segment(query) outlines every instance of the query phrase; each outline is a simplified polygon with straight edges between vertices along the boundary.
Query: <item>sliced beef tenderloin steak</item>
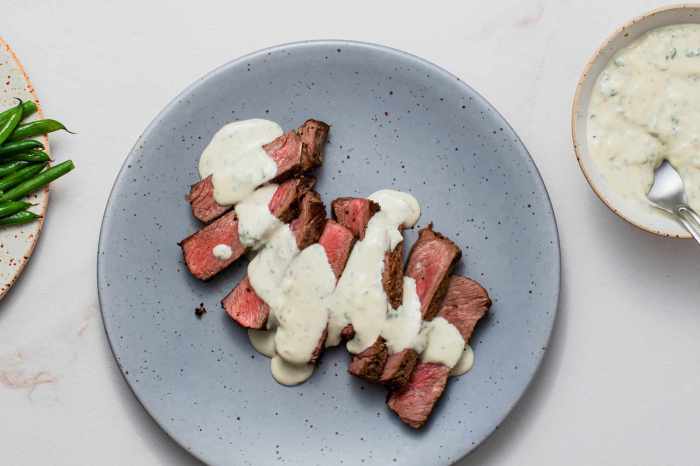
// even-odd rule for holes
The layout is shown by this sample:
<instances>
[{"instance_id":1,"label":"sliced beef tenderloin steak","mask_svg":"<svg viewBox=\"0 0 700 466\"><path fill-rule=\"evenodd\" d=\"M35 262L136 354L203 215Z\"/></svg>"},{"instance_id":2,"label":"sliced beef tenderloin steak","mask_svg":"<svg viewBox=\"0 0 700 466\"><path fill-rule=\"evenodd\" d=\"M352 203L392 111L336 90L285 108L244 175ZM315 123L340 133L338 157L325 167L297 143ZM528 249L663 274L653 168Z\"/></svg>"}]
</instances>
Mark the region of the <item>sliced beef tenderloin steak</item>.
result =
<instances>
[{"instance_id":1,"label":"sliced beef tenderloin steak","mask_svg":"<svg viewBox=\"0 0 700 466\"><path fill-rule=\"evenodd\" d=\"M320 237L318 242L324 249L329 262L337 280L341 275L344 269L355 240L351 231L342 225L332 220L328 220Z\"/></svg>"},{"instance_id":2,"label":"sliced beef tenderloin steak","mask_svg":"<svg viewBox=\"0 0 700 466\"><path fill-rule=\"evenodd\" d=\"M237 260L246 249L240 242L238 234L238 222L235 212L230 212L216 221L206 226L180 243L187 267L194 276L203 280L207 280ZM268 205L270 212L282 221L287 221L296 216L300 210L300 201L315 183L315 179L311 177L301 177L288 180L279 185L275 191ZM216 258L213 253L213 247L219 244L224 244L231 247L233 253L229 259L223 260Z\"/></svg>"},{"instance_id":3,"label":"sliced beef tenderloin steak","mask_svg":"<svg viewBox=\"0 0 700 466\"><path fill-rule=\"evenodd\" d=\"M222 306L229 316L241 326L245 328L260 329L265 328L270 309L268 305L260 298L252 287L247 276L221 301ZM318 194L314 191L307 191L300 202L299 215L289 225L295 237L297 246L300 250L318 241L326 222L324 206Z\"/></svg>"},{"instance_id":4,"label":"sliced beef tenderloin steak","mask_svg":"<svg viewBox=\"0 0 700 466\"><path fill-rule=\"evenodd\" d=\"M349 372L356 376L372 382L378 381L381 376L383 369L388 357L388 350L383 338L379 337L370 347L352 357L349 368Z\"/></svg>"},{"instance_id":5,"label":"sliced beef tenderloin steak","mask_svg":"<svg viewBox=\"0 0 700 466\"><path fill-rule=\"evenodd\" d=\"M407 383L401 389L391 392L387 401L389 408L395 412L403 422L414 428L419 428L424 425L438 400L444 391L449 376L450 368L441 364L419 362L416 366ZM459 276L454 276L449 279L446 295L438 314L456 327L467 344L477 323L488 311L491 305L491 301L485 289L476 282L468 278Z\"/></svg>"},{"instance_id":6,"label":"sliced beef tenderloin steak","mask_svg":"<svg viewBox=\"0 0 700 466\"><path fill-rule=\"evenodd\" d=\"M201 280L209 279L238 259L244 253L245 248L240 242L238 235L238 221L235 212L230 212L186 238L179 243L182 249L185 263L188 269L193 276ZM213 249L220 244L228 246L232 254L226 259L219 259L214 254Z\"/></svg>"},{"instance_id":7,"label":"sliced beef tenderloin steak","mask_svg":"<svg viewBox=\"0 0 700 466\"><path fill-rule=\"evenodd\" d=\"M373 215L380 210L380 206L375 202L365 198L342 197L335 200L331 203L331 207L334 218L341 224L352 231L356 238L363 239L368 222Z\"/></svg>"},{"instance_id":8,"label":"sliced beef tenderloin steak","mask_svg":"<svg viewBox=\"0 0 700 466\"><path fill-rule=\"evenodd\" d=\"M272 181L280 182L292 177L306 172L320 165L323 159L323 149L328 135L329 125L316 120L308 120L299 128L284 134L268 144L264 145L264 149L277 165L277 174ZM219 205L213 197L214 188L210 175L192 186L187 199L191 205L193 216L203 222L207 223L215 219L232 208L234 206L227 206Z\"/></svg>"},{"instance_id":9,"label":"sliced beef tenderloin steak","mask_svg":"<svg viewBox=\"0 0 700 466\"><path fill-rule=\"evenodd\" d=\"M480 319L488 312L492 304L492 302L487 291L477 282L469 278L455 275L450 278L447 293L442 304L438 315L442 317L455 326L462 336L464 340L468 343L475 328Z\"/></svg>"},{"instance_id":10,"label":"sliced beef tenderloin steak","mask_svg":"<svg viewBox=\"0 0 700 466\"><path fill-rule=\"evenodd\" d=\"M380 206L375 202L365 198L344 197L335 200L331 203L334 217L360 240L364 238L367 225L374 214L380 211ZM352 357L349 369L350 373L372 382L379 381L388 356L388 352L384 339L379 338L374 344L360 353ZM393 250L386 253L384 259L384 268L382 274L382 285L391 306L396 309L401 304L403 295L403 240ZM351 323L340 333L344 340L349 340L355 335Z\"/></svg>"},{"instance_id":11,"label":"sliced beef tenderloin steak","mask_svg":"<svg viewBox=\"0 0 700 466\"><path fill-rule=\"evenodd\" d=\"M437 313L442 300L446 293L449 277L461 255L461 250L456 244L441 234L433 230L431 224L419 232L419 237L411 249L406 268L406 276L413 278L416 283L416 290L421 303L421 310L424 320L431 320Z\"/></svg>"},{"instance_id":12,"label":"sliced beef tenderloin steak","mask_svg":"<svg viewBox=\"0 0 700 466\"><path fill-rule=\"evenodd\" d=\"M414 428L419 429L425 424L436 402L443 393L449 376L450 368L441 364L433 363L419 363L412 372L409 382L403 389L391 393L387 402L389 408L397 414L403 422Z\"/></svg>"},{"instance_id":13,"label":"sliced beef tenderloin steak","mask_svg":"<svg viewBox=\"0 0 700 466\"><path fill-rule=\"evenodd\" d=\"M302 141L301 170L305 172L321 165L323 161L324 149L329 134L330 126L324 122L317 120L309 119L300 127L296 131Z\"/></svg>"},{"instance_id":14,"label":"sliced beef tenderloin steak","mask_svg":"<svg viewBox=\"0 0 700 466\"><path fill-rule=\"evenodd\" d=\"M419 232L419 238L411 249L406 268L406 275L416 280L416 289L421 305L421 310L425 321L434 318L433 309L438 309L448 285L450 274L461 255L461 250L451 241L439 233L432 231L432 224ZM408 348L390 355L379 382L385 384L390 390L397 390L407 383L418 361L418 354L412 349Z\"/></svg>"}]
</instances>

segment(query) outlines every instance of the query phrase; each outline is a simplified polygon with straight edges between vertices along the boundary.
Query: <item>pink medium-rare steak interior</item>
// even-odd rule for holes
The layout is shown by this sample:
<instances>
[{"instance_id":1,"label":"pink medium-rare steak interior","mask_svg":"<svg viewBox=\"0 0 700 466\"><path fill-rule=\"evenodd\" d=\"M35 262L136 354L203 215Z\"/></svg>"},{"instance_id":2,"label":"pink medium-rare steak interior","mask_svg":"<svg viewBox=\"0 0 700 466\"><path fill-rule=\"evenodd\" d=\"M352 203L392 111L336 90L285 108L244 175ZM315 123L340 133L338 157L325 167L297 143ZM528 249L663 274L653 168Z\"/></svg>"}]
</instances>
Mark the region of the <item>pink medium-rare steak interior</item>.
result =
<instances>
[{"instance_id":1,"label":"pink medium-rare steak interior","mask_svg":"<svg viewBox=\"0 0 700 466\"><path fill-rule=\"evenodd\" d=\"M461 251L457 245L440 233L433 231L432 224L420 231L418 240L414 244L411 250L406 268L406 275L414 279L416 283L416 290L421 303L421 311L425 320L431 320L437 313L441 302L447 289L448 279L456 263L461 256Z\"/></svg>"},{"instance_id":2,"label":"pink medium-rare steak interior","mask_svg":"<svg viewBox=\"0 0 700 466\"><path fill-rule=\"evenodd\" d=\"M185 262L192 275L201 280L207 280L237 260L243 253L245 249L239 241L237 220L235 212L230 212L182 241L180 245L182 249ZM214 256L213 248L220 244L230 246L232 253L229 259L221 260Z\"/></svg>"}]
</instances>

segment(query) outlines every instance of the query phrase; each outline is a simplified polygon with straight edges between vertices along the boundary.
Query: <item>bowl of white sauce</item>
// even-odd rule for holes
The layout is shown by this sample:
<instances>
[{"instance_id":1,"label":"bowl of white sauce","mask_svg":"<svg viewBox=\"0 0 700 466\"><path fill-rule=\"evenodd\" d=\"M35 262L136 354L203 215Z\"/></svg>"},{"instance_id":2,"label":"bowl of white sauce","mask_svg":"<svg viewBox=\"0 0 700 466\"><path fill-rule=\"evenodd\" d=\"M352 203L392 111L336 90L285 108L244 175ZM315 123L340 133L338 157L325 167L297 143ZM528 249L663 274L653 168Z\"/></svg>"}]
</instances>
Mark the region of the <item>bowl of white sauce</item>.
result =
<instances>
[{"instance_id":1,"label":"bowl of white sauce","mask_svg":"<svg viewBox=\"0 0 700 466\"><path fill-rule=\"evenodd\" d=\"M581 169L595 193L614 212L627 221L648 232L668 237L689 238L687 232L672 218L650 204L645 195L652 184L654 169L667 158L683 178L691 207L700 210L700 5L680 5L658 9L631 21L615 32L596 52L587 65L577 86L572 112L572 134L574 147Z\"/></svg>"}]
</instances>

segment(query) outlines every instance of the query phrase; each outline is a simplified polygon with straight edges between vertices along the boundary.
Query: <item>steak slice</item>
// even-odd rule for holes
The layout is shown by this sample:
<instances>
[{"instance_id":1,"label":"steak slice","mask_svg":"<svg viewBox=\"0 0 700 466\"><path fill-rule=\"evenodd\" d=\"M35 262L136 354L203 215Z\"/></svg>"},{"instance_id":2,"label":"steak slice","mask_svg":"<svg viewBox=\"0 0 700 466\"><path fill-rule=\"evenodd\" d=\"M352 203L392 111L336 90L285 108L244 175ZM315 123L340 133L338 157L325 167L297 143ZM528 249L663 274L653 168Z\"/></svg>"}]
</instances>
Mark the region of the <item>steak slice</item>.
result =
<instances>
[{"instance_id":1,"label":"steak slice","mask_svg":"<svg viewBox=\"0 0 700 466\"><path fill-rule=\"evenodd\" d=\"M268 205L270 212L282 222L287 223L299 215L299 211L300 201L304 196L308 192L312 189L316 182L315 177L309 177L301 176L283 182L274 193Z\"/></svg>"},{"instance_id":2,"label":"steak slice","mask_svg":"<svg viewBox=\"0 0 700 466\"><path fill-rule=\"evenodd\" d=\"M492 302L486 290L477 282L466 277L454 275L450 278L447 293L440 309L439 315L455 326L466 342L469 342L471 336L479 320L487 313L491 306Z\"/></svg>"},{"instance_id":3,"label":"steak slice","mask_svg":"<svg viewBox=\"0 0 700 466\"><path fill-rule=\"evenodd\" d=\"M326 141L329 129L328 124L315 120L308 120L299 128L282 135L263 147L277 165L277 173L273 181L279 182L308 171L320 164L323 159L323 147ZM187 198L191 205L193 216L203 222L208 223L234 207L229 205L225 206L219 205L213 197L213 184L210 176L193 185Z\"/></svg>"},{"instance_id":4,"label":"steak slice","mask_svg":"<svg viewBox=\"0 0 700 466\"><path fill-rule=\"evenodd\" d=\"M325 225L323 232L318 242L323 247L328 258L329 263L336 277L336 281L340 277L348 259L351 250L355 240L351 231L342 225L332 220L328 220Z\"/></svg>"},{"instance_id":5,"label":"steak slice","mask_svg":"<svg viewBox=\"0 0 700 466\"><path fill-rule=\"evenodd\" d=\"M241 327L255 329L263 329L269 314L269 307L257 294L253 288L247 275L243 279L221 302L222 306L233 320L234 319Z\"/></svg>"},{"instance_id":6,"label":"steak slice","mask_svg":"<svg viewBox=\"0 0 700 466\"><path fill-rule=\"evenodd\" d=\"M316 191L308 191L303 197L300 203L300 212L297 218L290 223L290 227L295 237L298 248L302 250L318 241L326 223L325 208L320 196Z\"/></svg>"},{"instance_id":7,"label":"steak slice","mask_svg":"<svg viewBox=\"0 0 700 466\"><path fill-rule=\"evenodd\" d=\"M413 372L407 385L401 390L392 392L387 401L389 408L397 414L403 422L416 429L420 428L424 425L436 402L442 394L446 385L450 370L447 366L435 363L419 363Z\"/></svg>"},{"instance_id":8,"label":"steak slice","mask_svg":"<svg viewBox=\"0 0 700 466\"><path fill-rule=\"evenodd\" d=\"M380 210L379 204L366 198L343 197L333 201L331 205L334 217L360 240L364 238L367 225L372 216ZM388 350L383 339L379 338L373 345L362 352L352 357L349 369L349 373L373 382L379 381L388 356ZM403 242L400 242L393 250L385 254L382 281L383 288L392 307L397 308L402 303L403 285ZM340 332L344 341L354 338L354 330L351 323Z\"/></svg>"},{"instance_id":9,"label":"steak slice","mask_svg":"<svg viewBox=\"0 0 700 466\"><path fill-rule=\"evenodd\" d=\"M238 222L235 212L230 212L186 238L179 243L182 249L185 262L191 274L201 280L207 280L237 260L245 250L238 237ZM221 260L215 257L212 250L220 243L231 247L232 253L227 260Z\"/></svg>"},{"instance_id":10,"label":"steak slice","mask_svg":"<svg viewBox=\"0 0 700 466\"><path fill-rule=\"evenodd\" d=\"M300 137L303 144L301 158L301 167L302 171L307 171L319 165L323 162L323 149L327 140L328 134L330 129L330 125L318 120L310 119L305 121L303 125L295 131Z\"/></svg>"},{"instance_id":11,"label":"steak slice","mask_svg":"<svg viewBox=\"0 0 700 466\"><path fill-rule=\"evenodd\" d=\"M320 237L318 243L323 247L331 267L337 280L339 279L345 266L354 243L355 239L351 231L345 227L332 220L328 220ZM310 363L315 364L320 356L324 348L328 333L327 327L323 333L315 349Z\"/></svg>"},{"instance_id":12,"label":"steak slice","mask_svg":"<svg viewBox=\"0 0 700 466\"><path fill-rule=\"evenodd\" d=\"M413 348L407 348L399 352L395 353L389 355L380 377L379 382L391 390L397 390L404 386L408 381L418 361L418 354Z\"/></svg>"},{"instance_id":13,"label":"steak slice","mask_svg":"<svg viewBox=\"0 0 700 466\"><path fill-rule=\"evenodd\" d=\"M416 366L407 383L404 387L391 393L387 401L388 406L400 417L402 421L414 428L419 428L423 426L443 392L449 376L450 368L440 364L419 362ZM438 315L446 319L457 328L467 344L476 324L486 313L491 305L491 301L485 289L476 282L468 278L454 275L450 280L445 298Z\"/></svg>"},{"instance_id":14,"label":"steak slice","mask_svg":"<svg viewBox=\"0 0 700 466\"><path fill-rule=\"evenodd\" d=\"M460 249L451 241L439 233L432 231L432 224L420 231L419 238L411 250L408 261L406 275L416 279L416 289L421 305L421 310L425 320L431 320L434 316L434 312L438 310L450 282L449 276L461 254ZM412 349L407 349L390 355L380 381L394 391L406 384L418 360L418 354Z\"/></svg>"},{"instance_id":15,"label":"steak slice","mask_svg":"<svg viewBox=\"0 0 700 466\"><path fill-rule=\"evenodd\" d=\"M374 382L378 381L381 375L388 356L388 350L386 346L385 341L381 336L371 346L360 353L353 356L349 368L349 372L354 375L369 381Z\"/></svg>"},{"instance_id":16,"label":"steak slice","mask_svg":"<svg viewBox=\"0 0 700 466\"><path fill-rule=\"evenodd\" d=\"M411 249L406 269L406 275L414 279L416 283L416 290L421 303L421 310L424 320L431 320L437 314L439 307L446 292L450 275L461 255L461 250L455 243L432 229L432 223L419 232L419 237Z\"/></svg>"},{"instance_id":17,"label":"steak slice","mask_svg":"<svg viewBox=\"0 0 700 466\"><path fill-rule=\"evenodd\" d=\"M208 223L217 218L234 206L224 206L217 203L213 197L214 188L211 174L205 178L191 186L190 191L186 198L191 206L193 216L202 222Z\"/></svg>"},{"instance_id":18,"label":"steak slice","mask_svg":"<svg viewBox=\"0 0 700 466\"><path fill-rule=\"evenodd\" d=\"M203 280L207 280L237 260L246 249L240 242L238 234L238 223L235 212L230 212L216 221L206 226L180 243L187 267L194 276ZM299 201L314 185L316 179L309 177L292 178L278 186L268 205L269 211L282 221L288 220L299 214ZM231 247L234 253L228 260L219 260L212 254L212 248L218 244L225 244ZM218 221L225 218L223 222Z\"/></svg>"},{"instance_id":19,"label":"steak slice","mask_svg":"<svg viewBox=\"0 0 700 466\"><path fill-rule=\"evenodd\" d=\"M375 202L365 198L342 197L335 200L331 203L331 208L333 216L340 224L351 230L357 239L363 239L368 222L373 215L380 210L380 206Z\"/></svg>"},{"instance_id":20,"label":"steak slice","mask_svg":"<svg viewBox=\"0 0 700 466\"><path fill-rule=\"evenodd\" d=\"M403 241L400 241L392 251L385 253L384 262L384 268L382 274L382 284L390 305L394 310L401 305L403 297Z\"/></svg>"},{"instance_id":21,"label":"steak slice","mask_svg":"<svg viewBox=\"0 0 700 466\"><path fill-rule=\"evenodd\" d=\"M232 291L227 294L221 302L222 306L229 316L243 328L260 329L264 328L268 318L270 310L269 306L260 298L252 287L247 275ZM325 209L319 195L314 191L307 191L300 202L299 215L289 226L293 231L299 250L303 249L318 240L325 223Z\"/></svg>"}]
</instances>

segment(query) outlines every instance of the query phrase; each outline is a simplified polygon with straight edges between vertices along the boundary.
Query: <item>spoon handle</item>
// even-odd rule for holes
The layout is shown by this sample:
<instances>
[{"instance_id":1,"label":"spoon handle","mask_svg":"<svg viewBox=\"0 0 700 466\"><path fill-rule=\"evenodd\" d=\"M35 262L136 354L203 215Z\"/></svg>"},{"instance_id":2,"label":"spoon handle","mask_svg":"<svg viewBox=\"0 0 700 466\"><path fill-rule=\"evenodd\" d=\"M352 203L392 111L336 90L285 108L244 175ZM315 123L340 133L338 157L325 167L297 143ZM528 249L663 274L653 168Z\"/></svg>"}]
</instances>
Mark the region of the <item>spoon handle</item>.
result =
<instances>
[{"instance_id":1,"label":"spoon handle","mask_svg":"<svg viewBox=\"0 0 700 466\"><path fill-rule=\"evenodd\" d=\"M700 243L700 217L693 209L688 206L683 205L677 208L678 219L698 243Z\"/></svg>"}]
</instances>

